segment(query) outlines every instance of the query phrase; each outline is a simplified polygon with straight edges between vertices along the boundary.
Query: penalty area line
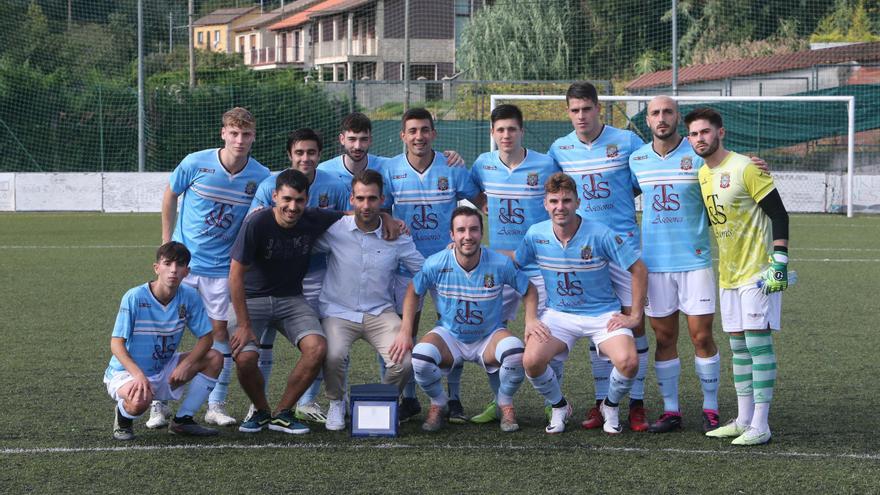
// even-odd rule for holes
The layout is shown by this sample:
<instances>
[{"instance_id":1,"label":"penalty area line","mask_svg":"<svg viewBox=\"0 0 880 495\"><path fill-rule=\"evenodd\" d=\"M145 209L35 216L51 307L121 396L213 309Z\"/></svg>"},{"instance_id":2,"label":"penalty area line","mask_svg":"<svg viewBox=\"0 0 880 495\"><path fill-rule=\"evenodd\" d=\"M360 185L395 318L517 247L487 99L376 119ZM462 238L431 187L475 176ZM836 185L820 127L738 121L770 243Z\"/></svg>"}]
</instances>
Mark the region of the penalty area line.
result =
<instances>
[{"instance_id":1,"label":"penalty area line","mask_svg":"<svg viewBox=\"0 0 880 495\"><path fill-rule=\"evenodd\" d=\"M211 445L207 444L147 445L137 445L109 447L83 447L79 448L61 447L29 448L0 448L0 455L83 454L165 451L218 450L295 449L299 450L336 449L356 451L377 449L400 450L503 451L531 451L538 452L561 451L590 451L612 453L705 455L782 458L857 460L880 461L880 454L859 454L808 452L763 452L752 449L740 449L724 450L702 449L664 448L655 449L640 447L613 447L585 445L573 445L569 446L549 445L540 446L534 445L476 444L446 444L424 445L391 443L371 444L336 444L335 443L313 443L222 444Z\"/></svg>"}]
</instances>

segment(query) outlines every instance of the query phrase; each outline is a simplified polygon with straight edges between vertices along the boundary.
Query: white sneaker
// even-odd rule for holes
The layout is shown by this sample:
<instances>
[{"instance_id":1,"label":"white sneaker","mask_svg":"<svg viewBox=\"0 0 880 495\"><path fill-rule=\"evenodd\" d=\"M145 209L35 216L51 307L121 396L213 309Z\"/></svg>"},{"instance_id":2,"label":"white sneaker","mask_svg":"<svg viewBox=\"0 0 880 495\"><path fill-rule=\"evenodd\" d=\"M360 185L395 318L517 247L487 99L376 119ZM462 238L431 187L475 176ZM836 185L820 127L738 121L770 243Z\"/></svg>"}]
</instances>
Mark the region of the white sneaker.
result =
<instances>
[{"instance_id":1,"label":"white sneaker","mask_svg":"<svg viewBox=\"0 0 880 495\"><path fill-rule=\"evenodd\" d=\"M345 429L346 424L345 421L345 402L342 400L330 400L327 417L325 425L327 430L334 431L339 431Z\"/></svg>"},{"instance_id":2,"label":"white sneaker","mask_svg":"<svg viewBox=\"0 0 880 495\"><path fill-rule=\"evenodd\" d=\"M146 428L155 429L162 428L168 426L169 422L169 417L171 416L172 412L166 401L152 401L150 409L150 416L146 424Z\"/></svg>"},{"instance_id":3,"label":"white sneaker","mask_svg":"<svg viewBox=\"0 0 880 495\"><path fill-rule=\"evenodd\" d=\"M603 427L603 431L608 434L615 435L621 433L622 429L619 422L619 407L612 407L607 405L604 400L603 400L600 406L600 412L604 420Z\"/></svg>"},{"instance_id":4,"label":"white sneaker","mask_svg":"<svg viewBox=\"0 0 880 495\"><path fill-rule=\"evenodd\" d=\"M320 405L316 402L312 402L310 403L296 406L295 414L295 418L301 421L308 421L322 424L326 422L327 418Z\"/></svg>"},{"instance_id":5,"label":"white sneaker","mask_svg":"<svg viewBox=\"0 0 880 495\"><path fill-rule=\"evenodd\" d=\"M205 415L205 423L221 426L230 426L236 424L237 420L226 412L225 407L226 403L209 403L207 411Z\"/></svg>"},{"instance_id":6,"label":"white sneaker","mask_svg":"<svg viewBox=\"0 0 880 495\"><path fill-rule=\"evenodd\" d=\"M571 403L567 403L565 406L557 408L552 408L551 417L550 422L545 429L545 433L552 434L561 433L565 430L565 426L572 414L572 407Z\"/></svg>"}]
</instances>

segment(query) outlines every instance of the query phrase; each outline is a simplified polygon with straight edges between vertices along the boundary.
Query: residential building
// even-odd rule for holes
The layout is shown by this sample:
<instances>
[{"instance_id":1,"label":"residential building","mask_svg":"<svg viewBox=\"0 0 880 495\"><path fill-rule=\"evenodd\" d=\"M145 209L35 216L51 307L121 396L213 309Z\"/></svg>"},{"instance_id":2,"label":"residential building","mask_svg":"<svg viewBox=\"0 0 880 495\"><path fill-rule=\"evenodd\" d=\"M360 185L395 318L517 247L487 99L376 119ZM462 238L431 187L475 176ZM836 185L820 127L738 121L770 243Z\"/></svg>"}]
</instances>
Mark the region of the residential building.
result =
<instances>
[{"instance_id":1,"label":"residential building","mask_svg":"<svg viewBox=\"0 0 880 495\"><path fill-rule=\"evenodd\" d=\"M233 30L238 26L247 22L260 15L258 6L251 7L218 9L203 17L193 22L194 38L193 42L195 48L211 51L226 53L234 53L233 36Z\"/></svg>"},{"instance_id":2,"label":"residential building","mask_svg":"<svg viewBox=\"0 0 880 495\"><path fill-rule=\"evenodd\" d=\"M270 26L295 15L308 7L320 2L322 0L297 0L286 4L269 12L260 15L234 28L235 48L235 53L241 53L245 64L256 70L289 67L295 67L302 68L303 62L295 63L291 57L285 57L286 46L282 47L280 43L289 41L277 36L275 32L268 30Z\"/></svg>"}]
</instances>

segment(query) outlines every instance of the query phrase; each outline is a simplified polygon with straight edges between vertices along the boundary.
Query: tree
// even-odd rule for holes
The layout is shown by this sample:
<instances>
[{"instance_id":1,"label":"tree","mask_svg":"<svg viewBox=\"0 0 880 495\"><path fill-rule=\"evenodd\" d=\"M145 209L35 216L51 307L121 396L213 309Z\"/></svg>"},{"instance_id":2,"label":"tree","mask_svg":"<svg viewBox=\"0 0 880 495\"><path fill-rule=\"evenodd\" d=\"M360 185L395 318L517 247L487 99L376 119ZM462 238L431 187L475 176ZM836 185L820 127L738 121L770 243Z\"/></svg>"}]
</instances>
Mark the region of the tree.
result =
<instances>
[{"instance_id":1,"label":"tree","mask_svg":"<svg viewBox=\"0 0 880 495\"><path fill-rule=\"evenodd\" d=\"M838 0L833 11L823 18L810 38L810 42L861 42L880 41L880 37L872 31L874 27L869 17L869 13L866 8L864 0L860 0L852 6L847 0Z\"/></svg>"}]
</instances>

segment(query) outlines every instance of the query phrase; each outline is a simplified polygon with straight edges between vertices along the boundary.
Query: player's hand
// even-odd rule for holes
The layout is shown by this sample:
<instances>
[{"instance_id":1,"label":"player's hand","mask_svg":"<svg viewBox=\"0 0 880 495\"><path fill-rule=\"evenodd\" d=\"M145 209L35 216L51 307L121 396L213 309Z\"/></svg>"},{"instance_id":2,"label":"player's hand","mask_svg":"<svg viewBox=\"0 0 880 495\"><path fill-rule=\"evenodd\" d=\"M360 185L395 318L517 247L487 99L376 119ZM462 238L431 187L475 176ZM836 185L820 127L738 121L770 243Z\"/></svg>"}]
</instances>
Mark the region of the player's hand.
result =
<instances>
[{"instance_id":1,"label":"player's hand","mask_svg":"<svg viewBox=\"0 0 880 495\"><path fill-rule=\"evenodd\" d=\"M766 294L783 291L788 287L788 275L787 270L788 256L786 252L774 251L769 258L770 265L765 271L762 276L762 284L760 285L763 293Z\"/></svg>"},{"instance_id":2,"label":"player's hand","mask_svg":"<svg viewBox=\"0 0 880 495\"><path fill-rule=\"evenodd\" d=\"M148 379L142 374L133 377L132 386L129 391L129 398L133 400L138 400L143 401L147 400L152 393L152 390Z\"/></svg>"},{"instance_id":3,"label":"player's hand","mask_svg":"<svg viewBox=\"0 0 880 495\"><path fill-rule=\"evenodd\" d=\"M451 167L466 167L465 162L462 157L457 151L451 150L447 150L442 152L447 161L447 164Z\"/></svg>"},{"instance_id":4,"label":"player's hand","mask_svg":"<svg viewBox=\"0 0 880 495\"><path fill-rule=\"evenodd\" d=\"M540 320L536 319L533 321L526 321L524 337L525 342L528 342L532 338L536 338L541 343L548 342L551 336L550 331Z\"/></svg>"},{"instance_id":5,"label":"player's hand","mask_svg":"<svg viewBox=\"0 0 880 495\"><path fill-rule=\"evenodd\" d=\"M232 357L234 359L237 357L247 344L252 343L256 343L256 338L251 328L250 323L239 322L234 334L229 340Z\"/></svg>"},{"instance_id":6,"label":"player's hand","mask_svg":"<svg viewBox=\"0 0 880 495\"><path fill-rule=\"evenodd\" d=\"M172 390L176 389L186 383L192 378L191 365L187 360L181 360L177 367L172 372L168 381Z\"/></svg>"},{"instance_id":7,"label":"player's hand","mask_svg":"<svg viewBox=\"0 0 880 495\"><path fill-rule=\"evenodd\" d=\"M760 170L768 174L771 173L767 162L759 157L754 156L750 157L750 158L752 163Z\"/></svg>"},{"instance_id":8,"label":"player's hand","mask_svg":"<svg viewBox=\"0 0 880 495\"><path fill-rule=\"evenodd\" d=\"M403 362L403 360L407 353L411 351L413 347L411 331L402 326L389 351L389 356L392 362L399 364Z\"/></svg>"},{"instance_id":9,"label":"player's hand","mask_svg":"<svg viewBox=\"0 0 880 495\"><path fill-rule=\"evenodd\" d=\"M607 330L609 333L622 328L631 329L637 327L641 322L641 317L637 315L628 315L621 313L614 313L607 324Z\"/></svg>"}]
</instances>

